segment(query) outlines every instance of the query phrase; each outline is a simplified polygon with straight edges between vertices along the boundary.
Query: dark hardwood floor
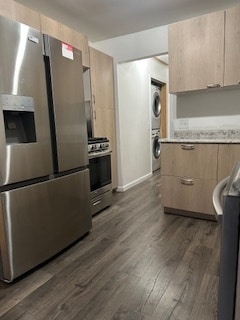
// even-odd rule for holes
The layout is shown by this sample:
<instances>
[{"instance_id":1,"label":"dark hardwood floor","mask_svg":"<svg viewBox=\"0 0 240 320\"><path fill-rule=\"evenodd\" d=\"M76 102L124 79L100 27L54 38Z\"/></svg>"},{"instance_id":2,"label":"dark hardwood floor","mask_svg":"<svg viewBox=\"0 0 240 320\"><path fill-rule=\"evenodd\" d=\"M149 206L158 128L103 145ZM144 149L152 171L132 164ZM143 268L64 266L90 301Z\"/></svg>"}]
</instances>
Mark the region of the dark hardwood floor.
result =
<instances>
[{"instance_id":1,"label":"dark hardwood floor","mask_svg":"<svg viewBox=\"0 0 240 320\"><path fill-rule=\"evenodd\" d=\"M151 320L216 320L216 311L219 265L219 254L220 230L218 224L214 222L164 214L161 205L161 199L159 195L160 176L158 172L153 177L124 193L117 193L114 197L114 205L94 217L92 230L87 236L56 257L27 275L11 284L0 283L0 320L6 320Z\"/></svg>"}]
</instances>

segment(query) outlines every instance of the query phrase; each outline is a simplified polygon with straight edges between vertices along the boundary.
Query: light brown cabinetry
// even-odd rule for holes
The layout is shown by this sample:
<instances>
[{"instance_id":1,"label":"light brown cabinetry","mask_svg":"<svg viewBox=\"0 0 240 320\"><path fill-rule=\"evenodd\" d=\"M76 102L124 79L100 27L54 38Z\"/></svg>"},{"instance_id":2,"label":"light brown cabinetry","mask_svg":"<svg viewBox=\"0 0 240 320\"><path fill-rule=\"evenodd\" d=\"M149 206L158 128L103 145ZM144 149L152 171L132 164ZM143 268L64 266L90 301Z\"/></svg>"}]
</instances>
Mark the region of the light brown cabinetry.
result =
<instances>
[{"instance_id":1,"label":"light brown cabinetry","mask_svg":"<svg viewBox=\"0 0 240 320\"><path fill-rule=\"evenodd\" d=\"M223 64L224 54L224 11L219 11L177 23L169 25L169 66L170 92L173 93L203 89L214 86L223 86L223 74L224 68Z\"/></svg>"},{"instance_id":2,"label":"light brown cabinetry","mask_svg":"<svg viewBox=\"0 0 240 320\"><path fill-rule=\"evenodd\" d=\"M212 201L212 194L217 182L217 166L218 144L191 144L169 143L162 143L161 162L161 188L162 202L165 212L175 213L197 217L202 217L215 220L215 213Z\"/></svg>"},{"instance_id":3,"label":"light brown cabinetry","mask_svg":"<svg viewBox=\"0 0 240 320\"><path fill-rule=\"evenodd\" d=\"M88 38L82 34L58 22L43 15L41 15L37 12L14 1L10 0L6 1L0 0L0 15L4 16L7 18L23 23L44 33L56 38L73 46L82 51L82 58L83 66L89 67L89 55Z\"/></svg>"},{"instance_id":4,"label":"light brown cabinetry","mask_svg":"<svg viewBox=\"0 0 240 320\"><path fill-rule=\"evenodd\" d=\"M43 15L40 15L41 23L41 29L42 33L49 35L53 37L69 44L82 51L82 60L83 66L88 67L89 67L90 63L89 62L89 52L88 41L87 37L80 33L64 25L59 22L52 19Z\"/></svg>"},{"instance_id":5,"label":"light brown cabinetry","mask_svg":"<svg viewBox=\"0 0 240 320\"><path fill-rule=\"evenodd\" d=\"M191 177L207 179L216 179L217 175L217 144L210 144L172 143L162 143L162 153L161 158L162 166L161 171L162 175L170 175L184 177Z\"/></svg>"},{"instance_id":6,"label":"light brown cabinetry","mask_svg":"<svg viewBox=\"0 0 240 320\"><path fill-rule=\"evenodd\" d=\"M112 163L112 185L114 190L117 186L117 171L116 148L115 116L114 99L114 89L113 66L113 58L95 49L90 48L90 73L91 81L92 97L93 119L93 128L94 136L99 137L107 137L110 142L110 148L112 152L111 157Z\"/></svg>"},{"instance_id":7,"label":"light brown cabinetry","mask_svg":"<svg viewBox=\"0 0 240 320\"><path fill-rule=\"evenodd\" d=\"M225 63L224 84L226 86L240 84L240 62L239 64L240 58L240 7L237 7L226 10L226 14L225 37Z\"/></svg>"},{"instance_id":8,"label":"light brown cabinetry","mask_svg":"<svg viewBox=\"0 0 240 320\"><path fill-rule=\"evenodd\" d=\"M233 168L238 161L240 161L240 144L219 144L218 159L218 181L220 181L230 175Z\"/></svg>"},{"instance_id":9,"label":"light brown cabinetry","mask_svg":"<svg viewBox=\"0 0 240 320\"><path fill-rule=\"evenodd\" d=\"M221 11L212 13L195 18L172 24L169 27L169 85L171 93L176 93L209 88L228 86L235 86L240 84L240 66L239 62L240 58L240 6Z\"/></svg>"},{"instance_id":10,"label":"light brown cabinetry","mask_svg":"<svg viewBox=\"0 0 240 320\"><path fill-rule=\"evenodd\" d=\"M12 20L14 20L25 24L40 31L40 15L39 13L28 8L14 1L10 0L6 1L7 0L0 0L0 15L1 15Z\"/></svg>"},{"instance_id":11,"label":"light brown cabinetry","mask_svg":"<svg viewBox=\"0 0 240 320\"><path fill-rule=\"evenodd\" d=\"M162 176L162 201L164 208L165 212L180 214L195 217L211 219L215 220L213 204L212 203L212 195L214 188L216 185L216 180L199 179L193 178L187 179L193 182L188 184L183 182L185 178L176 177L172 176Z\"/></svg>"},{"instance_id":12,"label":"light brown cabinetry","mask_svg":"<svg viewBox=\"0 0 240 320\"><path fill-rule=\"evenodd\" d=\"M95 49L90 47L90 66L91 76L92 96L95 109L96 108L107 108L114 109L114 94L113 63L113 59L112 57L101 52Z\"/></svg>"}]
</instances>

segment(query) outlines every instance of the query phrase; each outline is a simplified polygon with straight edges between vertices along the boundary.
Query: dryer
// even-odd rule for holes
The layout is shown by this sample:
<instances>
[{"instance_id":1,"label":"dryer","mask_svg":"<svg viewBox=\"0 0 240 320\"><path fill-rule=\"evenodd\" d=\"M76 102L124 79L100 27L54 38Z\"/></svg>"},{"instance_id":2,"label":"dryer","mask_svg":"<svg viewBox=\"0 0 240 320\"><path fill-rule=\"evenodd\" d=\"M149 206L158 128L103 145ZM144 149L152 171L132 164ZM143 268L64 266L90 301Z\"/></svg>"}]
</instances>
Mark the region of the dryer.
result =
<instances>
[{"instance_id":1,"label":"dryer","mask_svg":"<svg viewBox=\"0 0 240 320\"><path fill-rule=\"evenodd\" d=\"M160 133L160 129L154 129L156 130L152 130L152 170L153 172L159 169L160 169L160 161L161 145L160 140L161 136Z\"/></svg>"},{"instance_id":2,"label":"dryer","mask_svg":"<svg viewBox=\"0 0 240 320\"><path fill-rule=\"evenodd\" d=\"M153 129L159 129L160 127L161 106L161 91L160 86L158 86L151 84L151 116L152 122L151 120L152 128Z\"/></svg>"}]
</instances>

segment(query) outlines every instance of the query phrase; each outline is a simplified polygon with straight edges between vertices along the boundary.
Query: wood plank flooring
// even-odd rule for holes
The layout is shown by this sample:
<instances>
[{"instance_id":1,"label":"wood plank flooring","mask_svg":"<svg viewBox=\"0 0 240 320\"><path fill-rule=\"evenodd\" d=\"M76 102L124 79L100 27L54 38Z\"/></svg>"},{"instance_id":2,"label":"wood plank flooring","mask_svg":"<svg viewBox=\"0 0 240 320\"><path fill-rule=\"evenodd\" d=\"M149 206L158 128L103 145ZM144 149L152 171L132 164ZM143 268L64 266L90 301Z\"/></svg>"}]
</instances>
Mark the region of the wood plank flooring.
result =
<instances>
[{"instance_id":1,"label":"wood plank flooring","mask_svg":"<svg viewBox=\"0 0 240 320\"><path fill-rule=\"evenodd\" d=\"M217 223L213 222L177 216L164 214L161 206L161 198L159 194L160 176L159 172L151 178L126 192L114 194L114 205L94 217L92 230L89 234L62 253L50 261L11 284L0 283L0 320L151 320L216 320L216 310L219 268L219 255L220 229Z\"/></svg>"}]
</instances>

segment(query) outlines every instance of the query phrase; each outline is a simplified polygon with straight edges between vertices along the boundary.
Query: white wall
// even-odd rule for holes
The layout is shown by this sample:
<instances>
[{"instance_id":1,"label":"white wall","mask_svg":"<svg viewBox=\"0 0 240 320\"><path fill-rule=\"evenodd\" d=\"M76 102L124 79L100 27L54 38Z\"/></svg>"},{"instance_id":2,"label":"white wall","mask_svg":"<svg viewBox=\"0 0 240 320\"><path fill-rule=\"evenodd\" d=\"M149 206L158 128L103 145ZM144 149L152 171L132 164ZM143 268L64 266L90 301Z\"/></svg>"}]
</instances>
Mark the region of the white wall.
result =
<instances>
[{"instance_id":1,"label":"white wall","mask_svg":"<svg viewBox=\"0 0 240 320\"><path fill-rule=\"evenodd\" d=\"M117 64L118 84L117 82L118 96L118 116L117 118L119 130L119 180L119 184L118 191L124 191L148 177L152 174L151 141L151 111L150 107L151 99L151 77L167 84L168 80L168 66L153 58L124 63Z\"/></svg>"},{"instance_id":2,"label":"white wall","mask_svg":"<svg viewBox=\"0 0 240 320\"><path fill-rule=\"evenodd\" d=\"M139 60L141 59L168 53L168 25L155 28L94 43L89 45L113 57L114 61L115 93L117 147L118 167L118 190L123 191L145 179L152 174L151 168L150 127L150 121L149 117L150 107L150 77L167 82L167 75L162 73L159 69L160 63L154 59L146 60ZM121 63L131 61L131 63Z\"/></svg>"},{"instance_id":3,"label":"white wall","mask_svg":"<svg viewBox=\"0 0 240 320\"><path fill-rule=\"evenodd\" d=\"M239 87L235 88L219 88L213 91L209 90L181 95L177 96L177 101L176 118L174 122L174 130L207 130L236 129L240 130L240 109L239 105L240 97L240 92Z\"/></svg>"}]
</instances>

